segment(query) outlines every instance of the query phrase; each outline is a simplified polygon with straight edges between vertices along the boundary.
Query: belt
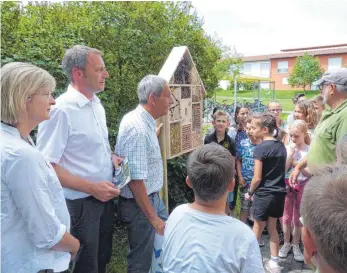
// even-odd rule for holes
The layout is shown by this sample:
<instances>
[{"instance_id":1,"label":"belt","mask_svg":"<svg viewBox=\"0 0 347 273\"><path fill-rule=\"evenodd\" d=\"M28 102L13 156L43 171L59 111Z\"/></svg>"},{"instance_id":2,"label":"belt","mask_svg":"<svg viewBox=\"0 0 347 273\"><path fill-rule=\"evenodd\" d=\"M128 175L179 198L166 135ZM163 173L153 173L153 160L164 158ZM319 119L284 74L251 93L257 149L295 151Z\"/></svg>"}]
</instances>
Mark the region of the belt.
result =
<instances>
[{"instance_id":1,"label":"belt","mask_svg":"<svg viewBox=\"0 0 347 273\"><path fill-rule=\"evenodd\" d=\"M154 192L150 194L149 193L148 197L151 198L155 197L158 193L159 192ZM128 200L129 199L135 199L132 197L124 197L120 195L119 198L122 199Z\"/></svg>"}]
</instances>

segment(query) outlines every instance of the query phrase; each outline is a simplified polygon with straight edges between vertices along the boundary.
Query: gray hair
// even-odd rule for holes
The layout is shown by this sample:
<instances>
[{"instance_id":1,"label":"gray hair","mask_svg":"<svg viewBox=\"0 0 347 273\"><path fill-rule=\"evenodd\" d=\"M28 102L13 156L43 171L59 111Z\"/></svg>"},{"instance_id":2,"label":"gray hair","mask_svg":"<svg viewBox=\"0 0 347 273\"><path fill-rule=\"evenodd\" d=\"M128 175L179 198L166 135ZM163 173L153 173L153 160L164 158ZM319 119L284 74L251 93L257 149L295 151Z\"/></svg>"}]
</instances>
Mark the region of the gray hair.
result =
<instances>
[{"instance_id":1,"label":"gray hair","mask_svg":"<svg viewBox=\"0 0 347 273\"><path fill-rule=\"evenodd\" d=\"M154 75L147 75L142 79L138 85L138 93L139 103L142 104L147 104L150 94L152 94L158 98L161 94L165 85L168 84L166 80L158 76Z\"/></svg>"},{"instance_id":2,"label":"gray hair","mask_svg":"<svg viewBox=\"0 0 347 273\"><path fill-rule=\"evenodd\" d=\"M339 92L343 93L347 93L347 86L345 85L334 84L336 85L336 90Z\"/></svg>"},{"instance_id":3,"label":"gray hair","mask_svg":"<svg viewBox=\"0 0 347 273\"><path fill-rule=\"evenodd\" d=\"M55 79L45 70L29 63L15 62L7 63L0 69L1 77L1 120L12 125L14 125L19 122L22 117L26 115L26 101L32 96L41 92L40 88L47 88L52 92L54 91L56 84Z\"/></svg>"},{"instance_id":4,"label":"gray hair","mask_svg":"<svg viewBox=\"0 0 347 273\"><path fill-rule=\"evenodd\" d=\"M234 161L230 152L222 146L215 143L204 145L198 148L190 154L187 163L187 173L192 185L194 193L199 199L206 201L214 201L220 199L226 192L228 187L234 176Z\"/></svg>"},{"instance_id":5,"label":"gray hair","mask_svg":"<svg viewBox=\"0 0 347 273\"><path fill-rule=\"evenodd\" d=\"M314 173L314 177L305 185L300 211L304 221L304 224L314 237L318 252L332 268L339 272L346 272L347 258L347 228L346 224L347 212L347 165L333 165L324 167Z\"/></svg>"},{"instance_id":6,"label":"gray hair","mask_svg":"<svg viewBox=\"0 0 347 273\"><path fill-rule=\"evenodd\" d=\"M66 51L62 62L62 68L65 72L68 77L70 82L73 82L73 78L72 74L73 68L77 67L75 68L83 69L86 67L88 60L88 54L93 53L101 55L101 52L97 49L82 45L76 45Z\"/></svg>"},{"instance_id":7,"label":"gray hair","mask_svg":"<svg viewBox=\"0 0 347 273\"><path fill-rule=\"evenodd\" d=\"M281 107L281 103L279 101L275 100L272 100L268 102L267 107L268 109L269 107L269 105L272 104L279 104Z\"/></svg>"}]
</instances>

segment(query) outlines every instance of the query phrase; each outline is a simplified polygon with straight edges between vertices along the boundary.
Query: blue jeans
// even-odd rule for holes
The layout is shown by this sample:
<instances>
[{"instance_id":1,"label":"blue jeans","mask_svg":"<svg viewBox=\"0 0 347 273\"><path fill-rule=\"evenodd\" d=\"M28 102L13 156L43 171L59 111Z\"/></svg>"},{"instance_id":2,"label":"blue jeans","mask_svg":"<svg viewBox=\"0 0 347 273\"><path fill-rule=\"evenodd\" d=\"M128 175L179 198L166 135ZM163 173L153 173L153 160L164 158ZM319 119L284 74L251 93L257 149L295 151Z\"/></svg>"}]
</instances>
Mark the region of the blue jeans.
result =
<instances>
[{"instance_id":1,"label":"blue jeans","mask_svg":"<svg viewBox=\"0 0 347 273\"><path fill-rule=\"evenodd\" d=\"M146 216L137 204L135 200L136 199L119 197L118 207L121 219L127 228L129 247L129 251L127 257L127 273L148 273L151 266L152 256L154 243L155 231ZM149 199L152 206L157 214L162 220L166 221L168 217L166 209L162 201L159 197L158 193L149 194Z\"/></svg>"}]
</instances>

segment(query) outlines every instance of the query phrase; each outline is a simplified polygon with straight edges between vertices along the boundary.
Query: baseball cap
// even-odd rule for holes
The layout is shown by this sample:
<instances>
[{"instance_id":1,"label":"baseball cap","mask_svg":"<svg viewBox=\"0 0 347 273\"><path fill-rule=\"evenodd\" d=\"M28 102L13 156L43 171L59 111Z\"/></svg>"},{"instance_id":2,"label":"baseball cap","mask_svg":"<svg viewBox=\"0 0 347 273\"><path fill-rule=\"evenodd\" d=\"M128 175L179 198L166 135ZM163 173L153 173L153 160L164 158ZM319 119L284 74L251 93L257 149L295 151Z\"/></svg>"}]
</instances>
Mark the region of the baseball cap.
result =
<instances>
[{"instance_id":1,"label":"baseball cap","mask_svg":"<svg viewBox=\"0 0 347 273\"><path fill-rule=\"evenodd\" d=\"M313 81L313 85L319 86L325 82L332 83L340 85L347 86L347 68L340 68L336 69L330 70L324 73L321 79L314 82Z\"/></svg>"}]
</instances>

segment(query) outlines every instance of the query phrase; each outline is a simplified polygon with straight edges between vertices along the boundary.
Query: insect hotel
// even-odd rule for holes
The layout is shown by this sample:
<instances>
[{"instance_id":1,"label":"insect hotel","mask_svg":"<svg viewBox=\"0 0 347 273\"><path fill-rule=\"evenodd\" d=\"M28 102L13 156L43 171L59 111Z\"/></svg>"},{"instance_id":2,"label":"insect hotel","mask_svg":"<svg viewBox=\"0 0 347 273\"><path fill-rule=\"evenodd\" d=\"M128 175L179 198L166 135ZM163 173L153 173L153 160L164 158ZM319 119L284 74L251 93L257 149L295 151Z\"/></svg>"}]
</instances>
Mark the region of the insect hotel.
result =
<instances>
[{"instance_id":1,"label":"insect hotel","mask_svg":"<svg viewBox=\"0 0 347 273\"><path fill-rule=\"evenodd\" d=\"M168 81L174 101L169 110L169 114L164 117L164 127L166 142L166 150L167 160L191 151L200 146L203 142L202 128L203 122L203 99L206 93L204 86L188 49L186 46L174 47L159 74L159 75Z\"/></svg>"},{"instance_id":2,"label":"insect hotel","mask_svg":"<svg viewBox=\"0 0 347 273\"><path fill-rule=\"evenodd\" d=\"M166 160L176 157L191 151L203 144L203 134L202 130L203 120L203 100L206 93L204 86L192 58L187 46L181 46L179 47L174 47L158 75L167 80L175 103L170 106L169 112L166 116L161 118L160 122L163 123L163 129L160 136L160 143L164 164L164 182L163 197L168 208L167 197L167 177Z\"/></svg>"}]
</instances>

